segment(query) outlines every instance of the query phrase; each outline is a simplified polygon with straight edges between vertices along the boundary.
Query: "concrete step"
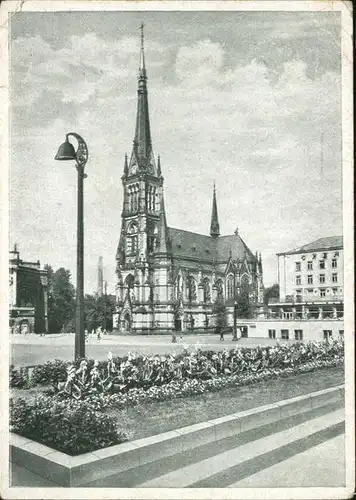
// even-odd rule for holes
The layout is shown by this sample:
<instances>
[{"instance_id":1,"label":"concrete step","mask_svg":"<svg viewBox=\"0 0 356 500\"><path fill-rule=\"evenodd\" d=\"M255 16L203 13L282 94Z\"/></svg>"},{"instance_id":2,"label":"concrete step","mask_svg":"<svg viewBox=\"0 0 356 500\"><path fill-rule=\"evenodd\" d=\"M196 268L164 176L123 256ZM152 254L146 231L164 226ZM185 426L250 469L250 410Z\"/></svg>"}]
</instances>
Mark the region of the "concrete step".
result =
<instances>
[{"instance_id":1,"label":"concrete step","mask_svg":"<svg viewBox=\"0 0 356 500\"><path fill-rule=\"evenodd\" d=\"M228 487L241 481L246 478L319 445L344 433L344 410L340 408L340 404L336 402L268 424L253 430L248 431L188 450L163 459L85 484L85 487L119 487L123 488L136 487L144 488L221 487Z\"/></svg>"}]
</instances>

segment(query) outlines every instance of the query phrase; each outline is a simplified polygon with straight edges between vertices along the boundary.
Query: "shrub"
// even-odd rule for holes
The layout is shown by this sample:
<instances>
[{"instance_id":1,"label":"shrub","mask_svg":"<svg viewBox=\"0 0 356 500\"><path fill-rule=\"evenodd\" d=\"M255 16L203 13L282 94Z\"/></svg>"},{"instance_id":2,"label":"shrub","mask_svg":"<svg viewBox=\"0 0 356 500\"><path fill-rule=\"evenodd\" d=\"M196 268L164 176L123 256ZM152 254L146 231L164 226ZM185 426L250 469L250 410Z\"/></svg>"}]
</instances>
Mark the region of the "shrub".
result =
<instances>
[{"instance_id":1,"label":"shrub","mask_svg":"<svg viewBox=\"0 0 356 500\"><path fill-rule=\"evenodd\" d=\"M59 382L65 381L67 376L67 370L68 362L63 361L58 359L54 359L56 360L47 362L43 365L37 365L34 369L32 375L31 381L33 385L48 385L57 386Z\"/></svg>"},{"instance_id":2,"label":"shrub","mask_svg":"<svg viewBox=\"0 0 356 500\"><path fill-rule=\"evenodd\" d=\"M25 370L15 368L14 365L10 365L9 370L9 383L10 387L15 388L25 388L29 386L28 378L26 373Z\"/></svg>"},{"instance_id":3,"label":"shrub","mask_svg":"<svg viewBox=\"0 0 356 500\"><path fill-rule=\"evenodd\" d=\"M72 400L65 400L61 401L41 395L33 402L29 402L23 399L10 400L10 425L12 431L70 455L76 455L120 443L128 439L127 433L117 429L115 419L97 410L95 406L89 402Z\"/></svg>"}]
</instances>

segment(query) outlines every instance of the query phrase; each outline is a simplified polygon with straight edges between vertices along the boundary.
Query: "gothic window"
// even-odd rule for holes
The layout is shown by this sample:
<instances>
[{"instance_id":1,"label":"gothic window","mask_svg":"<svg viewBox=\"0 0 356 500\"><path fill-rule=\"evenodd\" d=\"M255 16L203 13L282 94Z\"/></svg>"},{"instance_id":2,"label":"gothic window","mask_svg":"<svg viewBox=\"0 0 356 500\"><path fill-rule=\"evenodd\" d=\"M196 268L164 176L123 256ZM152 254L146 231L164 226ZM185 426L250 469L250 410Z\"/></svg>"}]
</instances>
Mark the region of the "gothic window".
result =
<instances>
[{"instance_id":1,"label":"gothic window","mask_svg":"<svg viewBox=\"0 0 356 500\"><path fill-rule=\"evenodd\" d=\"M234 297L234 279L232 275L229 275L227 279L227 298L230 299Z\"/></svg>"},{"instance_id":2,"label":"gothic window","mask_svg":"<svg viewBox=\"0 0 356 500\"><path fill-rule=\"evenodd\" d=\"M133 184L128 187L128 203L130 213L135 212L138 210L139 192L139 188L138 184Z\"/></svg>"},{"instance_id":3,"label":"gothic window","mask_svg":"<svg viewBox=\"0 0 356 500\"><path fill-rule=\"evenodd\" d=\"M154 250L156 245L157 235L158 230L156 224L152 221L148 221L147 224L147 247L148 253L152 253Z\"/></svg>"},{"instance_id":4,"label":"gothic window","mask_svg":"<svg viewBox=\"0 0 356 500\"><path fill-rule=\"evenodd\" d=\"M223 291L223 283L221 279L219 279L216 281L216 285L217 295L218 300L223 300L224 296Z\"/></svg>"},{"instance_id":5,"label":"gothic window","mask_svg":"<svg viewBox=\"0 0 356 500\"><path fill-rule=\"evenodd\" d=\"M128 189L128 202L129 212L133 212L133 199L132 186L129 186Z\"/></svg>"},{"instance_id":6,"label":"gothic window","mask_svg":"<svg viewBox=\"0 0 356 500\"><path fill-rule=\"evenodd\" d=\"M156 189L157 188L153 187L152 198L152 211L155 212L156 212Z\"/></svg>"},{"instance_id":7,"label":"gothic window","mask_svg":"<svg viewBox=\"0 0 356 500\"><path fill-rule=\"evenodd\" d=\"M196 287L196 283L194 277L191 275L190 274L187 278L186 286L187 294L187 299L190 301L196 301L197 299Z\"/></svg>"},{"instance_id":8,"label":"gothic window","mask_svg":"<svg viewBox=\"0 0 356 500\"><path fill-rule=\"evenodd\" d=\"M138 228L136 220L129 225L127 232L127 254L134 254L137 252L138 244L138 234L137 236Z\"/></svg>"},{"instance_id":9,"label":"gothic window","mask_svg":"<svg viewBox=\"0 0 356 500\"><path fill-rule=\"evenodd\" d=\"M134 189L134 210L137 211L138 209L139 188L137 184L135 184Z\"/></svg>"},{"instance_id":10,"label":"gothic window","mask_svg":"<svg viewBox=\"0 0 356 500\"><path fill-rule=\"evenodd\" d=\"M210 283L208 278L204 278L203 283L203 298L204 302L211 302Z\"/></svg>"},{"instance_id":11,"label":"gothic window","mask_svg":"<svg viewBox=\"0 0 356 500\"><path fill-rule=\"evenodd\" d=\"M181 292L182 284L181 276L179 275L178 275L176 283L176 297L179 298Z\"/></svg>"},{"instance_id":12,"label":"gothic window","mask_svg":"<svg viewBox=\"0 0 356 500\"><path fill-rule=\"evenodd\" d=\"M131 274L130 274L126 277L125 282L125 286L130 289L133 289L134 285L134 276Z\"/></svg>"}]
</instances>

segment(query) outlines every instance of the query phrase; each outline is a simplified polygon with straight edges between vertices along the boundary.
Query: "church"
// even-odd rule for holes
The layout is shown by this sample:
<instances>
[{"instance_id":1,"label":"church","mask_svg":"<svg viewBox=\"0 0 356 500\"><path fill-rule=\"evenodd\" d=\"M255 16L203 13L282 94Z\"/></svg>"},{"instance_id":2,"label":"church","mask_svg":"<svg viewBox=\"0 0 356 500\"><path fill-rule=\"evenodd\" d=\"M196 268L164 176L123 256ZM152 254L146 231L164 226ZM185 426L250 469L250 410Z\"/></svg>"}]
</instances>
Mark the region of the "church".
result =
<instances>
[{"instance_id":1,"label":"church","mask_svg":"<svg viewBox=\"0 0 356 500\"><path fill-rule=\"evenodd\" d=\"M168 226L165 212L164 193L164 182L160 157L155 158L151 138L144 45L143 26L141 26L141 43L138 81L136 127L131 156L125 155L122 179L123 191L123 202L121 231L116 256L116 309L113 319L113 328L121 332L144 333L156 333L166 331L211 330L215 327L214 306L217 302L225 304L228 321L231 325L236 299L245 292L253 309L263 304L263 276L261 254L253 254L236 230L234 234L224 236L220 235L215 184L213 189L210 234L200 234Z\"/></svg>"}]
</instances>

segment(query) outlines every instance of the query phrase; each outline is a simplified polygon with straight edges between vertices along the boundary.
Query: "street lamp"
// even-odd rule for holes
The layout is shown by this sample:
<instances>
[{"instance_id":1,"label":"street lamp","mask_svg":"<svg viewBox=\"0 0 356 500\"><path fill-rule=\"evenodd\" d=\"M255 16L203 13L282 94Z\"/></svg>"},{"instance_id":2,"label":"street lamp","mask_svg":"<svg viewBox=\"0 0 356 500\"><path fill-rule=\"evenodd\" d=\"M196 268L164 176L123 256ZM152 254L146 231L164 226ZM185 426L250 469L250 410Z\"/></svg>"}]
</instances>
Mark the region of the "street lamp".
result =
<instances>
[{"instance_id":1,"label":"street lamp","mask_svg":"<svg viewBox=\"0 0 356 500\"><path fill-rule=\"evenodd\" d=\"M75 160L78 174L77 203L77 277L76 300L76 322L75 345L75 359L85 357L84 313L84 296L83 275L84 277L83 264L84 259L83 252L84 248L83 231L84 222L83 219L83 180L88 176L83 172L88 159L88 148L83 138L79 135L75 133L67 133L65 142L60 146L54 160L66 161L64 160ZM73 136L77 140L78 144L77 152L74 147L69 141L69 136Z\"/></svg>"},{"instance_id":2,"label":"street lamp","mask_svg":"<svg viewBox=\"0 0 356 500\"><path fill-rule=\"evenodd\" d=\"M233 320L233 336L232 340L235 341L237 341L237 309L236 290L236 267L237 266L233 265L234 273L234 280L233 284L234 292L233 297L234 295L234 301Z\"/></svg>"}]
</instances>

